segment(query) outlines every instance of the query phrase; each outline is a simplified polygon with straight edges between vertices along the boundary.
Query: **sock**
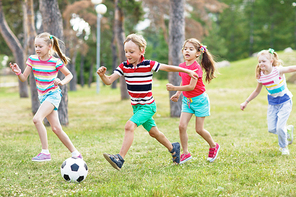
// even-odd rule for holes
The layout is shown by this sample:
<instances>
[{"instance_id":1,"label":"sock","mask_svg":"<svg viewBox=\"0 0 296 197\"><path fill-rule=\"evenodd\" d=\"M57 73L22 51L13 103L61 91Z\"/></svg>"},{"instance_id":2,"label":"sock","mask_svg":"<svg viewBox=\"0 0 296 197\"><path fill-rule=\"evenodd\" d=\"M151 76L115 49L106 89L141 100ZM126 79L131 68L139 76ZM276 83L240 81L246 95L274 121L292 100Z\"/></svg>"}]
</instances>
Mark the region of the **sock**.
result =
<instances>
[{"instance_id":1,"label":"sock","mask_svg":"<svg viewBox=\"0 0 296 197\"><path fill-rule=\"evenodd\" d=\"M50 154L48 149L42 149L41 153L48 154Z\"/></svg>"},{"instance_id":2,"label":"sock","mask_svg":"<svg viewBox=\"0 0 296 197\"><path fill-rule=\"evenodd\" d=\"M80 153L76 150L71 153L72 155L72 157L76 157L80 155Z\"/></svg>"}]
</instances>

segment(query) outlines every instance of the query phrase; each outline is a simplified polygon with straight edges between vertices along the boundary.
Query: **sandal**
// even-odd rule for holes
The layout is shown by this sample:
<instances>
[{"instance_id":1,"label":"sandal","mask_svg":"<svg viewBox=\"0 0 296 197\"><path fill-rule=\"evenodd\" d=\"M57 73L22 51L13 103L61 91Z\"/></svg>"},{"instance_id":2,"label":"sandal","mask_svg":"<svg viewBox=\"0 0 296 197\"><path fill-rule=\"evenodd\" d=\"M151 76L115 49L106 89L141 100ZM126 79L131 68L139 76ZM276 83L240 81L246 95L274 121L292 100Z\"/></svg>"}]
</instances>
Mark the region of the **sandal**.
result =
<instances>
[{"instance_id":1,"label":"sandal","mask_svg":"<svg viewBox=\"0 0 296 197\"><path fill-rule=\"evenodd\" d=\"M174 163L179 164L180 162L180 145L177 141L176 143L172 143L173 148L172 151L169 152L172 153L172 159Z\"/></svg>"}]
</instances>

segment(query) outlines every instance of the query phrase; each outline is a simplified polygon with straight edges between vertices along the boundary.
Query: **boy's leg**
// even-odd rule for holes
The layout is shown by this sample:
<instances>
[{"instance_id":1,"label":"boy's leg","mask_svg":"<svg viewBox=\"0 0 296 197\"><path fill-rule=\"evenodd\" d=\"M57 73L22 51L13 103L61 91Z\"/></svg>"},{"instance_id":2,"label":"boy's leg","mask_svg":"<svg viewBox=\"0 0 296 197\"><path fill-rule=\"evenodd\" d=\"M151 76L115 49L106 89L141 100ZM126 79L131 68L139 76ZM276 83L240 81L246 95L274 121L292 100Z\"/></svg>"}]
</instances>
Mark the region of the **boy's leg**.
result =
<instances>
[{"instance_id":1,"label":"boy's leg","mask_svg":"<svg viewBox=\"0 0 296 197\"><path fill-rule=\"evenodd\" d=\"M123 159L126 155L128 151L132 144L134 137L134 131L137 127L137 125L133 122L129 120L128 120L125 126L125 134L123 142L121 149L119 153Z\"/></svg>"},{"instance_id":2,"label":"boy's leg","mask_svg":"<svg viewBox=\"0 0 296 197\"><path fill-rule=\"evenodd\" d=\"M172 144L166 137L162 132L161 133L155 125L154 128L153 126L149 132L149 135L154 138L168 149L168 151L172 151L173 147Z\"/></svg>"}]
</instances>

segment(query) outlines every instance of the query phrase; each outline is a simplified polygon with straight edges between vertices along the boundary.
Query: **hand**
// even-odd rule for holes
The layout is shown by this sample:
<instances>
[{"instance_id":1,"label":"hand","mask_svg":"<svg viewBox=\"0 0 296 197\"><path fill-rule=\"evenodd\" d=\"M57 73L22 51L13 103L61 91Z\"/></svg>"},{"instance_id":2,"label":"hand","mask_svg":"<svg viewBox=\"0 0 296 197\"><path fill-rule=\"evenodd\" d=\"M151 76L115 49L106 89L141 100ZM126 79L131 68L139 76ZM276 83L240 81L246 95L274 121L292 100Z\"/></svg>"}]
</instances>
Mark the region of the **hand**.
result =
<instances>
[{"instance_id":1,"label":"hand","mask_svg":"<svg viewBox=\"0 0 296 197\"><path fill-rule=\"evenodd\" d=\"M197 73L195 72L199 69L194 69L196 70L189 70L191 71L187 74L192 78L197 79L199 77Z\"/></svg>"},{"instance_id":2,"label":"hand","mask_svg":"<svg viewBox=\"0 0 296 197\"><path fill-rule=\"evenodd\" d=\"M170 99L171 101L176 102L178 101L179 97L179 95L178 94L174 94Z\"/></svg>"},{"instance_id":3,"label":"hand","mask_svg":"<svg viewBox=\"0 0 296 197\"><path fill-rule=\"evenodd\" d=\"M17 74L21 72L21 70L17 64L15 63L12 64L10 61L10 67L15 74Z\"/></svg>"},{"instance_id":4,"label":"hand","mask_svg":"<svg viewBox=\"0 0 296 197\"><path fill-rule=\"evenodd\" d=\"M64 85L62 81L58 78L56 78L56 80L55 78L53 82L55 86L60 85L62 85L60 86Z\"/></svg>"},{"instance_id":5,"label":"hand","mask_svg":"<svg viewBox=\"0 0 296 197\"><path fill-rule=\"evenodd\" d=\"M97 70L97 74L101 77L102 75L103 77L107 69L107 68L103 66L101 67Z\"/></svg>"},{"instance_id":6,"label":"hand","mask_svg":"<svg viewBox=\"0 0 296 197\"><path fill-rule=\"evenodd\" d=\"M247 101L243 102L240 106L240 109L243 110L247 107L248 102Z\"/></svg>"},{"instance_id":7,"label":"hand","mask_svg":"<svg viewBox=\"0 0 296 197\"><path fill-rule=\"evenodd\" d=\"M166 86L167 90L170 91L174 91L174 88L175 86L169 83L167 83Z\"/></svg>"}]
</instances>

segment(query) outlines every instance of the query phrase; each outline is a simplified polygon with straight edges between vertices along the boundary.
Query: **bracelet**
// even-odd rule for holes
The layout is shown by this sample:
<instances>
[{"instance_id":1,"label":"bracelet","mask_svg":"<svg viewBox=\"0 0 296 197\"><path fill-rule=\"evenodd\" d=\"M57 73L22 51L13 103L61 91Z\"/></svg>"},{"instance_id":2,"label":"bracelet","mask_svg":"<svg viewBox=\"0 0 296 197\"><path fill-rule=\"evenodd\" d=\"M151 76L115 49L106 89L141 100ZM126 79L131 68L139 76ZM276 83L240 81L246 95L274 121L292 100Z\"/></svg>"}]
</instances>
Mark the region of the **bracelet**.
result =
<instances>
[{"instance_id":1,"label":"bracelet","mask_svg":"<svg viewBox=\"0 0 296 197\"><path fill-rule=\"evenodd\" d=\"M21 71L18 73L15 74L18 76L22 73Z\"/></svg>"},{"instance_id":2,"label":"bracelet","mask_svg":"<svg viewBox=\"0 0 296 197\"><path fill-rule=\"evenodd\" d=\"M250 103L248 102L250 101L246 100L247 103Z\"/></svg>"}]
</instances>

